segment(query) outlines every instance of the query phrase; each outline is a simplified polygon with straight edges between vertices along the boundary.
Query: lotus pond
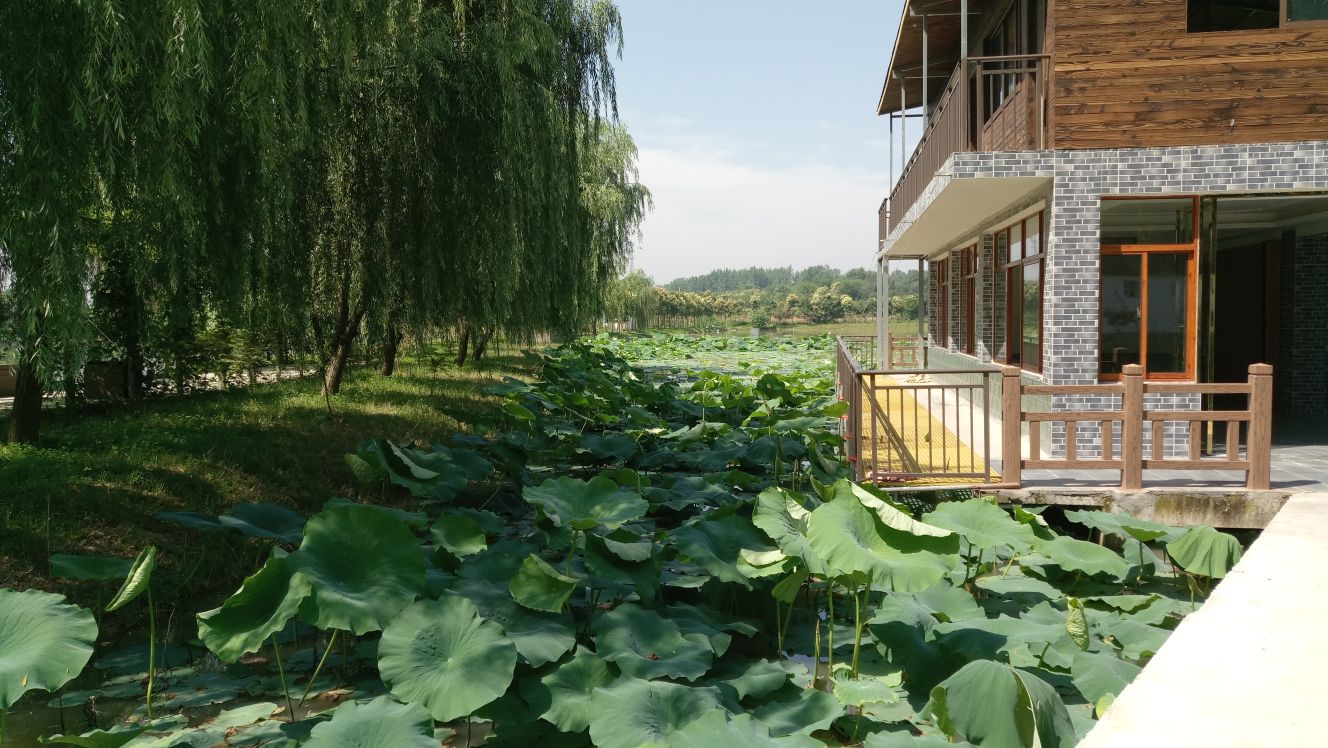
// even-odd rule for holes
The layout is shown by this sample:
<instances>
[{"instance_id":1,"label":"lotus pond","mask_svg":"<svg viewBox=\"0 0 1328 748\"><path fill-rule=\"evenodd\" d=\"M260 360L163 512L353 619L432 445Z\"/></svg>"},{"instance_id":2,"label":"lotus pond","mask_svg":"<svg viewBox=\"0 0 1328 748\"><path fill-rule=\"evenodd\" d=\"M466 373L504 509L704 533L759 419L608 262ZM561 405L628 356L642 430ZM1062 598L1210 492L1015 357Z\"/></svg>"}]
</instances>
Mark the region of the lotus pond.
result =
<instances>
[{"instance_id":1,"label":"lotus pond","mask_svg":"<svg viewBox=\"0 0 1328 748\"><path fill-rule=\"evenodd\" d=\"M159 517L207 533L239 533L254 548L254 571L234 594L187 622L158 621L151 597L155 548L134 559L53 557L55 577L104 581L109 604L84 607L47 592L0 590L0 707L9 718L4 744L48 743L87 746L283 746L389 748L442 745L671 747L776 746L1073 746L1240 554L1237 539L1209 528L1180 529L1104 512L1072 511L1046 518L1037 508L1003 508L974 496L885 493L846 479L829 339L599 338L567 345L547 355L537 381L500 384L504 427L487 435L456 435L429 445L370 438L345 460L358 481L389 486L398 503L379 507L335 498L311 518L276 504L241 505L223 516L179 512ZM148 611L144 642L118 647L99 639L99 621L135 608Z\"/></svg>"}]
</instances>

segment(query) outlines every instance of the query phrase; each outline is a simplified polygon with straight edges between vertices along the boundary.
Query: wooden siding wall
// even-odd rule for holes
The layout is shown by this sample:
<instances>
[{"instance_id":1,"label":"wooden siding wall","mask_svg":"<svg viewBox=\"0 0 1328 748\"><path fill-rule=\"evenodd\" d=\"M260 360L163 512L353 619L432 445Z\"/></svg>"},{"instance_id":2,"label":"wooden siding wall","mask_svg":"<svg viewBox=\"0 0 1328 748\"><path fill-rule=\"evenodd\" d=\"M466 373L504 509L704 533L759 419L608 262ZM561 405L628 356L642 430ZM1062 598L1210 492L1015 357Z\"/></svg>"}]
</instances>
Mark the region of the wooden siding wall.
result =
<instances>
[{"instance_id":1,"label":"wooden siding wall","mask_svg":"<svg viewBox=\"0 0 1328 748\"><path fill-rule=\"evenodd\" d=\"M1050 148L1136 147L1294 141L1328 139L1328 25L1302 25L1279 29L1191 34L1186 32L1187 0L1049 0L1047 50L1054 55Z\"/></svg>"},{"instance_id":2,"label":"wooden siding wall","mask_svg":"<svg viewBox=\"0 0 1328 748\"><path fill-rule=\"evenodd\" d=\"M1022 151L1035 148L1034 135L1037 119L1034 97L1029 95L1029 89L1034 87L1031 78L1021 78L1007 98L983 127L979 150L988 151Z\"/></svg>"}]
</instances>

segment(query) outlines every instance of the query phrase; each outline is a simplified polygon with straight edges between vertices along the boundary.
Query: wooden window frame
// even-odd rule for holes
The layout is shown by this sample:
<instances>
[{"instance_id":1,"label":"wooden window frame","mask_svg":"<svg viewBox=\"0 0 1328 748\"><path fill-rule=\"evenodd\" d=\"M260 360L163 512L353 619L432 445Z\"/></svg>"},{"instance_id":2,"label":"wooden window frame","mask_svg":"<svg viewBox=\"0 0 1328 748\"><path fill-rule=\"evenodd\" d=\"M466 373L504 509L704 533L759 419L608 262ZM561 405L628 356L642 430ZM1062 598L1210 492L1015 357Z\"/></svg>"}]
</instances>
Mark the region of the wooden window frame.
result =
<instances>
[{"instance_id":1,"label":"wooden window frame","mask_svg":"<svg viewBox=\"0 0 1328 748\"><path fill-rule=\"evenodd\" d=\"M1196 381L1198 303L1197 282L1200 217L1200 197L1196 195L1142 195L1138 196L1104 196L1101 201L1120 200L1152 200L1189 198L1193 201L1192 220L1192 241L1187 243L1100 245L1100 255L1131 255L1142 256L1140 298L1142 312L1140 324L1140 359L1146 381ZM1148 254L1187 254L1187 310L1185 352L1186 364L1184 372L1151 372L1148 368L1147 346L1148 328L1148 283L1147 258ZM1123 374L1101 373L1101 350L1098 354L1098 382L1122 381ZM1101 282L1099 278L1098 332L1097 337L1100 348L1102 311Z\"/></svg>"},{"instance_id":2,"label":"wooden window frame","mask_svg":"<svg viewBox=\"0 0 1328 748\"><path fill-rule=\"evenodd\" d=\"M1042 374L1045 343L1045 302L1046 298L1045 277L1046 269L1045 265L1047 228L1046 213L1045 209L1030 214L1000 229L996 234L1006 234L1006 259L999 271L1005 274L1005 348L1002 362L1033 373ZM1039 296L1038 301L1038 337L1037 360L1033 365L1023 360L1022 351L1022 295L1024 267L1036 263L1038 267ZM1032 219L1037 219L1039 227L1038 254L1026 255L1017 260L1010 260L1012 241L1010 232L1017 227L1021 232L1021 256L1026 248L1027 226ZM1021 349L1018 363L1011 363L1013 349L1017 345ZM1017 306L1015 289L1019 289ZM1018 283L1013 281L1017 275Z\"/></svg>"},{"instance_id":3,"label":"wooden window frame","mask_svg":"<svg viewBox=\"0 0 1328 748\"><path fill-rule=\"evenodd\" d=\"M950 329L949 322L950 292L951 288L950 275L950 258L946 258L934 261L933 267L937 280L937 293L939 305L938 315L939 337L938 343L943 347L949 348L949 335Z\"/></svg>"},{"instance_id":4,"label":"wooden window frame","mask_svg":"<svg viewBox=\"0 0 1328 748\"><path fill-rule=\"evenodd\" d=\"M1279 28L1297 28L1321 26L1328 26L1328 19L1316 19L1297 21L1293 21L1288 18L1289 8L1289 4L1288 0L1280 0L1279 7Z\"/></svg>"},{"instance_id":5,"label":"wooden window frame","mask_svg":"<svg viewBox=\"0 0 1328 748\"><path fill-rule=\"evenodd\" d=\"M977 355L976 340L976 295L978 271L978 246L974 244L959 250L960 263L961 317L964 323L960 348L961 352L971 355Z\"/></svg>"}]
</instances>

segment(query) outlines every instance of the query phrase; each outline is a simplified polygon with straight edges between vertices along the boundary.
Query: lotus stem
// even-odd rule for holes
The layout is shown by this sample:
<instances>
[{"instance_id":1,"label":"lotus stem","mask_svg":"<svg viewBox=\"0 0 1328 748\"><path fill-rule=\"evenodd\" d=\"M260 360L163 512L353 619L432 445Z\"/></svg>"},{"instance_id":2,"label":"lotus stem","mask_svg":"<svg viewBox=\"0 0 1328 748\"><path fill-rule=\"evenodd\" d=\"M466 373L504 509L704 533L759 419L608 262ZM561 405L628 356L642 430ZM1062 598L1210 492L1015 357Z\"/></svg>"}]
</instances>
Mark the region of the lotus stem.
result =
<instances>
[{"instance_id":1,"label":"lotus stem","mask_svg":"<svg viewBox=\"0 0 1328 748\"><path fill-rule=\"evenodd\" d=\"M332 634L318 663L312 676L311 676L299 705L303 706L309 696L310 692L326 661L335 643L339 629L333 629Z\"/></svg>"},{"instance_id":2,"label":"lotus stem","mask_svg":"<svg viewBox=\"0 0 1328 748\"><path fill-rule=\"evenodd\" d=\"M155 681L155 653L157 633L156 634L156 625L155 608L150 583L146 591L148 607L149 627L149 657L148 678L146 690L146 705L148 718L152 720L152 699Z\"/></svg>"},{"instance_id":3,"label":"lotus stem","mask_svg":"<svg viewBox=\"0 0 1328 748\"><path fill-rule=\"evenodd\" d=\"M277 665L281 684L287 703L289 712L288 721L292 724L295 720L295 708L292 702L286 680L278 646L275 636L270 639L275 661Z\"/></svg>"},{"instance_id":4,"label":"lotus stem","mask_svg":"<svg viewBox=\"0 0 1328 748\"><path fill-rule=\"evenodd\" d=\"M796 604L796 597L795 601L790 603L783 622L782 631L779 636L779 641L778 643L780 656L782 659L784 650L783 643L791 624L791 619L794 608Z\"/></svg>"},{"instance_id":5,"label":"lotus stem","mask_svg":"<svg viewBox=\"0 0 1328 748\"><path fill-rule=\"evenodd\" d=\"M7 718L8 710L6 709L0 708L0 744L3 744L6 730Z\"/></svg>"},{"instance_id":6,"label":"lotus stem","mask_svg":"<svg viewBox=\"0 0 1328 748\"><path fill-rule=\"evenodd\" d=\"M859 660L862 638L862 634L863 628L861 620L861 609L859 591L855 589L854 594L855 616L855 636L853 653L852 658L852 675L855 680L859 675Z\"/></svg>"},{"instance_id":7,"label":"lotus stem","mask_svg":"<svg viewBox=\"0 0 1328 748\"><path fill-rule=\"evenodd\" d=\"M830 581L827 587L828 613L827 654L827 663L826 678L827 688L831 687L833 672L834 630L835 625L834 620L834 608L833 603L834 595L833 590L834 582Z\"/></svg>"},{"instance_id":8,"label":"lotus stem","mask_svg":"<svg viewBox=\"0 0 1328 748\"><path fill-rule=\"evenodd\" d=\"M812 679L812 688L816 690L819 686L820 663L821 637L821 623L819 618L816 618L814 628L814 643Z\"/></svg>"},{"instance_id":9,"label":"lotus stem","mask_svg":"<svg viewBox=\"0 0 1328 748\"><path fill-rule=\"evenodd\" d=\"M577 545L577 530L573 529L571 532L571 545L567 553L565 568L565 576L571 577L573 555Z\"/></svg>"}]
</instances>

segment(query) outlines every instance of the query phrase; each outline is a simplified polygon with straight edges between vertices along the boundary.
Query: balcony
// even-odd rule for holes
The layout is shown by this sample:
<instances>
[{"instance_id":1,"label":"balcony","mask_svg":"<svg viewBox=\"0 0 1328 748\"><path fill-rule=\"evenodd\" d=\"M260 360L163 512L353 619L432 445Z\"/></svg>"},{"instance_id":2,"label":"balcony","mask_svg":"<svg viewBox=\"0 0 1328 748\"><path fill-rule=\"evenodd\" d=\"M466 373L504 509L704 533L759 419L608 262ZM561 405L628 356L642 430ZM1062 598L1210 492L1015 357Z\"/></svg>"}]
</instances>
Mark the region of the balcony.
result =
<instances>
[{"instance_id":1,"label":"balcony","mask_svg":"<svg viewBox=\"0 0 1328 748\"><path fill-rule=\"evenodd\" d=\"M936 173L954 153L974 151L1010 152L1042 149L1046 147L1049 54L973 57L957 66L939 96L926 113L924 129L916 147L904 165L889 197L882 203L878 213L878 238L883 243L924 192Z\"/></svg>"}]
</instances>

